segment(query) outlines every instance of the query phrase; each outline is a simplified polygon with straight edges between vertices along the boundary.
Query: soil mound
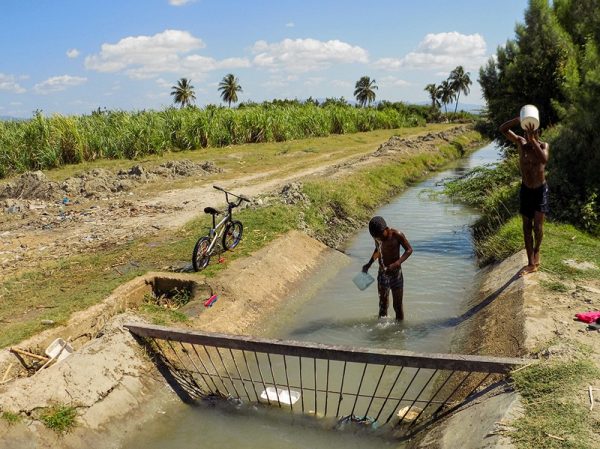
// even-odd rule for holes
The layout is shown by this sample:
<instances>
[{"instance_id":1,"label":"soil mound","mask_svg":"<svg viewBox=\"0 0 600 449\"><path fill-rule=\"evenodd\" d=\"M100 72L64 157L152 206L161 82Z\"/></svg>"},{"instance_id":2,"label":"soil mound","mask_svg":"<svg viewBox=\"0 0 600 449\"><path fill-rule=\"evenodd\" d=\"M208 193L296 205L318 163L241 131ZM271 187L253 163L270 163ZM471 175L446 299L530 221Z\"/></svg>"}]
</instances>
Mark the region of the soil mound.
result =
<instances>
[{"instance_id":1,"label":"soil mound","mask_svg":"<svg viewBox=\"0 0 600 449\"><path fill-rule=\"evenodd\" d=\"M59 200L65 197L101 198L128 191L134 188L136 184L145 183L160 179L172 179L180 177L202 176L223 171L210 161L196 163L189 160L180 160L178 161L169 161L153 168L146 168L138 164L116 173L102 168L96 168L66 179L61 183L50 181L42 171L24 173L16 179L0 187L0 199Z\"/></svg>"}]
</instances>

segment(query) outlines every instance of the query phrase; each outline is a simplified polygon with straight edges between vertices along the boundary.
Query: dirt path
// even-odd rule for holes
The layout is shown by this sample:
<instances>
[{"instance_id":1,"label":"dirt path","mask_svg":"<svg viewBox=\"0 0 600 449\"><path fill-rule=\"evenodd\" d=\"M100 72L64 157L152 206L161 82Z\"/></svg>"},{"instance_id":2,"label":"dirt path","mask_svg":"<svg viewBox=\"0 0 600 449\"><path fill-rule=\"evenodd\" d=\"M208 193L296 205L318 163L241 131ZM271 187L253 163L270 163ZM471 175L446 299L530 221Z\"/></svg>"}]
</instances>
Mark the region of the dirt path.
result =
<instances>
[{"instance_id":1,"label":"dirt path","mask_svg":"<svg viewBox=\"0 0 600 449\"><path fill-rule=\"evenodd\" d=\"M127 171L111 172L99 168L69 179L60 184L50 181L40 172L26 174L9 184L0 187L0 280L24 270L32 269L47 261L77 254L113 248L139 238L156 234L162 230L176 229L199 215L205 206L219 207L224 204L223 194L211 187L216 184L254 199L260 195L275 191L288 183L309 177L330 176L353 169L356 164L364 165L375 162L387 154L397 152L408 157L414 154L435 150L440 143L464 132L466 126L458 126L445 131L435 133L427 132L382 143L378 149L374 147L352 156L344 156L342 152L318 155L308 161L286 160L274 169L262 169L258 163L253 174L232 178L231 173L224 175L229 180L221 181L214 173L220 170L211 162L197 164L187 161L168 161L150 172L137 164Z\"/></svg>"}]
</instances>

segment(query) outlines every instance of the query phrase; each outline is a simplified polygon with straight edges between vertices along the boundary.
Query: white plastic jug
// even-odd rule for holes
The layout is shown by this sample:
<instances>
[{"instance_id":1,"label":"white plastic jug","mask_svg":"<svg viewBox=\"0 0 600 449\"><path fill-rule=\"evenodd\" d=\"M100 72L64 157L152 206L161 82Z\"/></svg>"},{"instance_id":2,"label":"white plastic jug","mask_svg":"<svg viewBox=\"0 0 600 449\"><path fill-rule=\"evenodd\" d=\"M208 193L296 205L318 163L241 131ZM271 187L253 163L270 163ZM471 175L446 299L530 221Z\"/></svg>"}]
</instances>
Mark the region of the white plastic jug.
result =
<instances>
[{"instance_id":1,"label":"white plastic jug","mask_svg":"<svg viewBox=\"0 0 600 449\"><path fill-rule=\"evenodd\" d=\"M525 129L528 125L533 125L534 130L538 130L540 122L539 119L539 112L535 105L524 105L520 111L520 123L522 128Z\"/></svg>"}]
</instances>

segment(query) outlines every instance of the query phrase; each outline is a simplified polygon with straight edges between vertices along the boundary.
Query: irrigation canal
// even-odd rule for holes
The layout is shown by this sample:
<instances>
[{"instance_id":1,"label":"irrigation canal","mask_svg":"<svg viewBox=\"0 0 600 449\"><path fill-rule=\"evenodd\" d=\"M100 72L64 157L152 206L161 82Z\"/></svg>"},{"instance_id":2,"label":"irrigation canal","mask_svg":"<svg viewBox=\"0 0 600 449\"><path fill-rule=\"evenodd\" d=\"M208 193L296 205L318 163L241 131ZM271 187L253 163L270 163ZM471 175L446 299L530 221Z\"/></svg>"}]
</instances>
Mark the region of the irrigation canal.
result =
<instances>
[{"instance_id":1,"label":"irrigation canal","mask_svg":"<svg viewBox=\"0 0 600 449\"><path fill-rule=\"evenodd\" d=\"M495 162L499 159L497 146L490 144L454 164L447 169L408 189L376 213L386 218L389 225L403 231L413 247L414 253L403 266L405 281L405 321L399 324L392 319L377 320L377 293L375 284L364 291L357 290L351 280L368 258L373 249L373 242L366 229L360 230L348 244L345 252L352 257L351 265L338 270L335 276L323 280L315 279L316 288L311 289L310 296L301 309L279 317L269 336L276 338L370 348L401 349L419 352L452 352L452 342L456 327L468 301L478 289L477 265L475 261L469 226L477 217L476 212L460 204L454 204L435 197L431 192L439 191L441 180L459 176L474 167ZM320 427L313 418L285 413L266 407L232 407L216 404L193 407L177 404L124 446L125 448L174 449L234 447L238 449L271 448L367 448L398 447L398 441L373 436L370 432L331 432L329 423ZM376 264L370 269L376 275ZM389 315L393 316L392 304Z\"/></svg>"}]
</instances>

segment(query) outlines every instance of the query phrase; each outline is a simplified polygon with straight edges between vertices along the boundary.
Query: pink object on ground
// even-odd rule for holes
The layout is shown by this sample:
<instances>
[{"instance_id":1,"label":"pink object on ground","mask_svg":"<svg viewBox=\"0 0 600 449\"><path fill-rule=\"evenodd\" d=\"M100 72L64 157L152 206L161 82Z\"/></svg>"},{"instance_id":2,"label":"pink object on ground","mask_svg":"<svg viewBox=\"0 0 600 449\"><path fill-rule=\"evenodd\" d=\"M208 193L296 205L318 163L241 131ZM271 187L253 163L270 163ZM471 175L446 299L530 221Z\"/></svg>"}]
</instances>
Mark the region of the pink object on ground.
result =
<instances>
[{"instance_id":1,"label":"pink object on ground","mask_svg":"<svg viewBox=\"0 0 600 449\"><path fill-rule=\"evenodd\" d=\"M597 321L600 317L600 311L590 311L583 313L579 313L575 315L577 319L586 323L592 323Z\"/></svg>"},{"instance_id":2,"label":"pink object on ground","mask_svg":"<svg viewBox=\"0 0 600 449\"><path fill-rule=\"evenodd\" d=\"M205 307L212 307L212 306L216 301L218 299L218 295L213 295L205 301L204 304Z\"/></svg>"}]
</instances>

